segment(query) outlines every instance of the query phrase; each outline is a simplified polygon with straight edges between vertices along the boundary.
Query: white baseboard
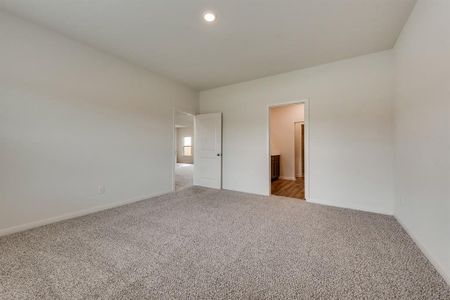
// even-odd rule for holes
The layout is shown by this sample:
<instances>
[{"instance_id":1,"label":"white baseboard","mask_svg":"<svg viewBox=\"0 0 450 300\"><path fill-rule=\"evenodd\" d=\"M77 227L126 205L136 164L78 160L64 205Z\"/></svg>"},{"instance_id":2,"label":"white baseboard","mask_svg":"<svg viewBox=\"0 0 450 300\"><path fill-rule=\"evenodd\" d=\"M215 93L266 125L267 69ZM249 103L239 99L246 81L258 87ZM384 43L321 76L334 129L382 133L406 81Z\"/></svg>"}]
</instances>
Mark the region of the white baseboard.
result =
<instances>
[{"instance_id":1,"label":"white baseboard","mask_svg":"<svg viewBox=\"0 0 450 300\"><path fill-rule=\"evenodd\" d=\"M280 175L279 179L286 180L292 180L293 181L297 179L295 177L281 176Z\"/></svg>"},{"instance_id":2,"label":"white baseboard","mask_svg":"<svg viewBox=\"0 0 450 300\"><path fill-rule=\"evenodd\" d=\"M120 201L94 207L74 212L64 214L57 216L44 219L3 229L0 229L0 237L3 236L27 230L38 227L57 222L74 218L83 216L112 208L117 207L136 202L159 196L166 194L171 192L164 192L160 193L156 193L138 197L132 198L124 201Z\"/></svg>"},{"instance_id":3,"label":"white baseboard","mask_svg":"<svg viewBox=\"0 0 450 300\"><path fill-rule=\"evenodd\" d=\"M310 203L320 204L323 205L335 207L362 211L375 213L394 216L393 215L393 211L391 211L383 209L372 208L363 206L339 205L333 202L316 199L307 199L306 201Z\"/></svg>"},{"instance_id":4,"label":"white baseboard","mask_svg":"<svg viewBox=\"0 0 450 300\"><path fill-rule=\"evenodd\" d=\"M438 260L433 257L424 245L420 241L417 237L400 218L394 215L395 218L407 233L422 252L427 258L434 267L439 274L441 275L448 285L450 285L450 274L447 274L444 269L438 261Z\"/></svg>"}]
</instances>

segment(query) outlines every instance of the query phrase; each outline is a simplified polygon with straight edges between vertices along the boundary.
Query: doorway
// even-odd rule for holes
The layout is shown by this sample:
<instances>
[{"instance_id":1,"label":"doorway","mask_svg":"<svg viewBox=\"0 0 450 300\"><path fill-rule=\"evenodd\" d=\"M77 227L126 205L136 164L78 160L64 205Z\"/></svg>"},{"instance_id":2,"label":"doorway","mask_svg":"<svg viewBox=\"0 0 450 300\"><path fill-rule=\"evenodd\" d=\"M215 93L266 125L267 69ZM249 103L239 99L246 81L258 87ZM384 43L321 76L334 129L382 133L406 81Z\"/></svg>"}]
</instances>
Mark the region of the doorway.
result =
<instances>
[{"instance_id":1,"label":"doorway","mask_svg":"<svg viewBox=\"0 0 450 300\"><path fill-rule=\"evenodd\" d=\"M303 102L291 103L269 107L269 144L270 166L270 194L304 200L306 199L306 178L307 166L306 139L306 115L305 113L306 101Z\"/></svg>"},{"instance_id":2,"label":"doorway","mask_svg":"<svg viewBox=\"0 0 450 300\"><path fill-rule=\"evenodd\" d=\"M172 188L173 191L179 191L194 185L199 186L217 189L222 189L222 113L210 113L194 115L187 113L178 111L174 109L173 118L174 130L173 147L174 153L173 157Z\"/></svg>"},{"instance_id":3,"label":"doorway","mask_svg":"<svg viewBox=\"0 0 450 300\"><path fill-rule=\"evenodd\" d=\"M174 184L173 190L180 191L193 185L194 161L195 160L194 153L194 116L188 113L175 111L174 114L174 133L175 153Z\"/></svg>"}]
</instances>

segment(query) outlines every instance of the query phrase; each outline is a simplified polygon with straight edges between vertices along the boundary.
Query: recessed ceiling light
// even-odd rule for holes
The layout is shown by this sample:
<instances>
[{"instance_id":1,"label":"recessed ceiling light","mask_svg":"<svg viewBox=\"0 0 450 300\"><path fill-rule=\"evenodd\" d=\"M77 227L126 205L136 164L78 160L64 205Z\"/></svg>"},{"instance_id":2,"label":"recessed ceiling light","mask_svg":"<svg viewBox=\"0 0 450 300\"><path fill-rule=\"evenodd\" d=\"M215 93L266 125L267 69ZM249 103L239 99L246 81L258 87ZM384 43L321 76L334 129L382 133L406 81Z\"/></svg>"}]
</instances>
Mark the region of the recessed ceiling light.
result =
<instances>
[{"instance_id":1,"label":"recessed ceiling light","mask_svg":"<svg viewBox=\"0 0 450 300\"><path fill-rule=\"evenodd\" d=\"M216 19L216 15L212 12L211 12L207 11L209 12L204 12L203 17L206 22L211 23L215 21Z\"/></svg>"}]
</instances>

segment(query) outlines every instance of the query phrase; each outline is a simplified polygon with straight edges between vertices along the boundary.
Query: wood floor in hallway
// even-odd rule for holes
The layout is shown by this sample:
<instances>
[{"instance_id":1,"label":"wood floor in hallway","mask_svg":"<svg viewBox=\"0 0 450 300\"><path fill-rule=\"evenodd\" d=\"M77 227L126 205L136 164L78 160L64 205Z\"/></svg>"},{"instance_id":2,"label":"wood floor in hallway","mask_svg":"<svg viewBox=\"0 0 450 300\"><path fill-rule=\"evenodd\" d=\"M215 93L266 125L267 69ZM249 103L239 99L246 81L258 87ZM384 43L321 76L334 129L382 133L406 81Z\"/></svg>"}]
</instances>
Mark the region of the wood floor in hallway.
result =
<instances>
[{"instance_id":1,"label":"wood floor in hallway","mask_svg":"<svg viewBox=\"0 0 450 300\"><path fill-rule=\"evenodd\" d=\"M304 177L299 177L295 179L297 180L292 180L278 179L272 182L271 186L272 194L275 195L296 198L304 200L305 198Z\"/></svg>"}]
</instances>

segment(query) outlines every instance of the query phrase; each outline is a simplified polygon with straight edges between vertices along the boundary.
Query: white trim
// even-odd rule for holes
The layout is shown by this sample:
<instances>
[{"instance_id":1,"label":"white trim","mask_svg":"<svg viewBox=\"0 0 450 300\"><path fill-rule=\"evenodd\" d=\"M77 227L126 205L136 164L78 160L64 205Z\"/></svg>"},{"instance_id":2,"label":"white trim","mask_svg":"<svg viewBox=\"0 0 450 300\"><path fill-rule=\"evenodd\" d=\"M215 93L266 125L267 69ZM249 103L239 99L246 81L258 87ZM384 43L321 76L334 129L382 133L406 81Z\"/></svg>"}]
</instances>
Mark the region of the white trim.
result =
<instances>
[{"instance_id":1,"label":"white trim","mask_svg":"<svg viewBox=\"0 0 450 300\"><path fill-rule=\"evenodd\" d=\"M316 199L309 199L309 202L312 203L328 206L332 206L333 207L349 209L362 211L374 213L388 215L393 216L393 212L388 210L373 208L365 206L351 205L345 205L337 204L333 201L334 202L324 200Z\"/></svg>"},{"instance_id":2,"label":"white trim","mask_svg":"<svg viewBox=\"0 0 450 300\"><path fill-rule=\"evenodd\" d=\"M448 285L450 285L450 274L445 273L445 268L441 265L437 259L435 259L427 249L424 244L420 242L420 241L417 237L408 227L398 216L394 215L394 217L397 221L403 228L426 257L434 267L439 274L441 275Z\"/></svg>"},{"instance_id":3,"label":"white trim","mask_svg":"<svg viewBox=\"0 0 450 300\"><path fill-rule=\"evenodd\" d=\"M305 192L305 201L310 201L310 166L309 143L309 129L310 125L309 110L309 98L304 98L306 99L272 104L267 105L267 123L266 134L267 140L266 153L268 160L268 193L265 195L271 195L271 166L270 143L270 109L276 107L288 105L293 104L304 104L304 140L305 144L304 148L305 152L304 154L305 160L305 164L304 168L305 172L304 176Z\"/></svg>"},{"instance_id":4,"label":"white trim","mask_svg":"<svg viewBox=\"0 0 450 300\"><path fill-rule=\"evenodd\" d=\"M140 201L170 193L171 192L163 192L161 193L157 193L151 194L144 196L137 197L122 201L115 202L86 209L74 212L68 213L53 217L32 222L11 227L3 229L0 229L0 237L3 236L23 231L57 222L75 218L87 215L109 209Z\"/></svg>"},{"instance_id":5,"label":"white trim","mask_svg":"<svg viewBox=\"0 0 450 300\"><path fill-rule=\"evenodd\" d=\"M305 126L304 121L297 121L295 122L294 123L294 139L293 146L294 144L294 158L296 157L295 153L296 149L295 148L296 148L296 144L295 139L296 139L295 134L295 125L298 124L303 124L301 125ZM301 173L297 173L299 174L295 174L295 179L301 177L303 177L303 174ZM297 165L295 163L295 169L297 169ZM305 157L305 153L303 153L304 158ZM303 170L299 170L300 172ZM304 161L303 164L305 163Z\"/></svg>"},{"instance_id":6,"label":"white trim","mask_svg":"<svg viewBox=\"0 0 450 300\"><path fill-rule=\"evenodd\" d=\"M176 109L174 108L172 112L173 137L172 144L172 155L173 153L172 160L172 169L171 174L172 190L174 193L175 189L175 170L177 162L177 137L176 118Z\"/></svg>"}]
</instances>

